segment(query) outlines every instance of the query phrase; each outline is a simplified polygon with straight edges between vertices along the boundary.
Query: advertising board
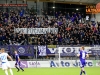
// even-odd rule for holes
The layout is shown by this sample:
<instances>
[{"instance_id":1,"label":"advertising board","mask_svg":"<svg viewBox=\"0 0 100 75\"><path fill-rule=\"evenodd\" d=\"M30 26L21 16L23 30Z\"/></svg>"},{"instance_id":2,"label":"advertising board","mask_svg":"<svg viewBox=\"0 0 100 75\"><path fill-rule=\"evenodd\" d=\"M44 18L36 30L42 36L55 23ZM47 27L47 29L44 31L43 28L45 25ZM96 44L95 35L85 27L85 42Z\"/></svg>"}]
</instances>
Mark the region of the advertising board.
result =
<instances>
[{"instance_id":1,"label":"advertising board","mask_svg":"<svg viewBox=\"0 0 100 75\"><path fill-rule=\"evenodd\" d=\"M58 66L63 67L80 67L80 62L78 59L76 64L76 60L62 60L59 62L60 61L51 60L49 61L21 61L21 66L24 68L34 68L39 67L37 68L41 68L45 67L43 68L49 67L47 68L54 67L60 67ZM86 67L100 67L100 61L98 60L87 60L86 63ZM11 66L11 68L15 68L15 61L9 61L9 62ZM0 63L0 69L2 66L1 61Z\"/></svg>"},{"instance_id":2,"label":"advertising board","mask_svg":"<svg viewBox=\"0 0 100 75\"><path fill-rule=\"evenodd\" d=\"M48 56L49 55L54 55L59 54L59 49L60 51L60 56L75 56L77 52L78 53L80 49L80 47L59 47L57 48L47 48L46 52ZM100 55L100 47L85 47L85 51L90 54L93 55L98 55L96 54ZM58 52L57 53L57 51L58 51Z\"/></svg>"}]
</instances>

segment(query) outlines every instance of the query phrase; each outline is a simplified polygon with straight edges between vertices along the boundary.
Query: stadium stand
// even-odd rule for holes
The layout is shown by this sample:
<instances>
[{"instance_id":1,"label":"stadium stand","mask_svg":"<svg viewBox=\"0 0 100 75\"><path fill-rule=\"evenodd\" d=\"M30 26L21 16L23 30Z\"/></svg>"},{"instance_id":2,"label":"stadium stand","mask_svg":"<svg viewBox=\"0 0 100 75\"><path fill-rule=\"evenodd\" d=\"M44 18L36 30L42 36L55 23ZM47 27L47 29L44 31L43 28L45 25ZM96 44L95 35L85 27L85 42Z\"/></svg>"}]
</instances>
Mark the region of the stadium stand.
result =
<instances>
[{"instance_id":1,"label":"stadium stand","mask_svg":"<svg viewBox=\"0 0 100 75\"><path fill-rule=\"evenodd\" d=\"M83 72L84 74L85 75L100 75L99 69L100 65L100 9L100 4L100 0L0 0L0 74L3 75L5 74L2 72L1 67L7 74L6 70L10 68L10 65L13 70L14 74L15 75L26 75L53 75L82 75ZM13 60L8 60L7 62L7 56L10 55ZM25 72L21 72L22 67L24 69L25 67ZM6 68L4 70L4 67L8 67ZM79 71L79 66L81 69ZM19 70L18 68L20 68L20 72ZM78 72L81 71L80 74ZM9 66L8 61L10 64ZM86 67L86 69L83 68Z\"/></svg>"},{"instance_id":2,"label":"stadium stand","mask_svg":"<svg viewBox=\"0 0 100 75\"><path fill-rule=\"evenodd\" d=\"M0 11L0 45L38 45L57 45L81 45L79 44L85 45L91 45L95 44L99 45L100 43L100 22L91 22L91 21L87 23L80 12L76 13L77 12L67 13L63 14L58 12L58 11L56 12L54 17L50 17L47 13L45 15L41 16L38 17L37 15L32 13L26 15L22 10L18 11L20 10L16 11L10 11L10 13ZM34 28L47 28L49 27L54 28L52 27L58 28L58 34L53 34L49 33L42 35L32 35L20 34L14 33L14 28L25 28L25 27L29 28L33 27ZM21 11L23 13L18 13Z\"/></svg>"}]
</instances>

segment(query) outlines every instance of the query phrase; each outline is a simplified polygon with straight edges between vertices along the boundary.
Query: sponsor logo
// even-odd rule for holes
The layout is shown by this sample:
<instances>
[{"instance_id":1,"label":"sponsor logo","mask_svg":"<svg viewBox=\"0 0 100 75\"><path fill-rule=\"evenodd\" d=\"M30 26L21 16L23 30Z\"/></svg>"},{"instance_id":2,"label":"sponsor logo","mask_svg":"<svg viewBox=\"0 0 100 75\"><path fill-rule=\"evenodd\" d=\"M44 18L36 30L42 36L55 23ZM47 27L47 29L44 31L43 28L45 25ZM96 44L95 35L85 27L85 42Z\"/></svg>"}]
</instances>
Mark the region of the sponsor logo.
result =
<instances>
[{"instance_id":1,"label":"sponsor logo","mask_svg":"<svg viewBox=\"0 0 100 75\"><path fill-rule=\"evenodd\" d=\"M23 47L19 47L18 50L19 53L24 54L25 53L25 49Z\"/></svg>"},{"instance_id":2,"label":"sponsor logo","mask_svg":"<svg viewBox=\"0 0 100 75\"><path fill-rule=\"evenodd\" d=\"M21 61L21 67L25 68L29 68L28 67L27 61Z\"/></svg>"},{"instance_id":3,"label":"sponsor logo","mask_svg":"<svg viewBox=\"0 0 100 75\"><path fill-rule=\"evenodd\" d=\"M63 67L74 67L81 66L81 63L79 62L75 63L74 61L74 63L65 61L61 61L59 64L59 62L51 61L50 64L50 66L54 67L58 67L59 65ZM86 66L90 66L89 67L93 66L93 63L91 62L86 62Z\"/></svg>"},{"instance_id":4,"label":"sponsor logo","mask_svg":"<svg viewBox=\"0 0 100 75\"><path fill-rule=\"evenodd\" d=\"M48 48L47 50L47 54L59 54L58 48L60 51L60 55L63 56L75 56L75 54L79 52L79 48L81 47L61 47L57 48ZM100 48L89 47L85 47L85 50L87 53L95 55L97 53L99 53L100 55ZM57 51L58 51L58 52L57 53Z\"/></svg>"},{"instance_id":5,"label":"sponsor logo","mask_svg":"<svg viewBox=\"0 0 100 75\"><path fill-rule=\"evenodd\" d=\"M75 56L75 54L79 51L79 47L61 47L57 48L48 48L49 51L46 52L49 54L59 54L58 48L60 51L60 56Z\"/></svg>"},{"instance_id":6,"label":"sponsor logo","mask_svg":"<svg viewBox=\"0 0 100 75\"><path fill-rule=\"evenodd\" d=\"M75 53L76 50L79 51L79 48L77 46L76 48L72 47L59 47L60 51L60 53ZM54 53L59 49L55 48L49 48L49 51L52 53Z\"/></svg>"},{"instance_id":7,"label":"sponsor logo","mask_svg":"<svg viewBox=\"0 0 100 75\"><path fill-rule=\"evenodd\" d=\"M31 62L33 61L29 62L29 65L34 66L39 65L41 64L37 61L38 62Z\"/></svg>"}]
</instances>

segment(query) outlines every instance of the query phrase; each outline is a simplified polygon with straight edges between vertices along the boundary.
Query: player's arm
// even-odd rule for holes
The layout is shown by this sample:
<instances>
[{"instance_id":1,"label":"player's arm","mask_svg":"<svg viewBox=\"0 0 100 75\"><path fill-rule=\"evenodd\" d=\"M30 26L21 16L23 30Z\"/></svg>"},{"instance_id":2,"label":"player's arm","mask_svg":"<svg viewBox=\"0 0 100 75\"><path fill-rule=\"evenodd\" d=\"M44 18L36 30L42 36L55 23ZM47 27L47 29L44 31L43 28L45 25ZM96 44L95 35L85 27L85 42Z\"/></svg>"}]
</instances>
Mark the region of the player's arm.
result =
<instances>
[{"instance_id":1,"label":"player's arm","mask_svg":"<svg viewBox=\"0 0 100 75\"><path fill-rule=\"evenodd\" d=\"M89 54L86 54L86 58L90 57L89 56Z\"/></svg>"},{"instance_id":2,"label":"player's arm","mask_svg":"<svg viewBox=\"0 0 100 75\"><path fill-rule=\"evenodd\" d=\"M18 61L20 61L20 58L18 58Z\"/></svg>"},{"instance_id":3,"label":"player's arm","mask_svg":"<svg viewBox=\"0 0 100 75\"><path fill-rule=\"evenodd\" d=\"M7 55L8 59L9 58L12 62L13 60L11 56Z\"/></svg>"},{"instance_id":4,"label":"player's arm","mask_svg":"<svg viewBox=\"0 0 100 75\"><path fill-rule=\"evenodd\" d=\"M79 55L81 54L77 54L77 57L81 56Z\"/></svg>"},{"instance_id":5,"label":"player's arm","mask_svg":"<svg viewBox=\"0 0 100 75\"><path fill-rule=\"evenodd\" d=\"M90 55L86 52L85 51L86 57L87 59L89 56Z\"/></svg>"},{"instance_id":6,"label":"player's arm","mask_svg":"<svg viewBox=\"0 0 100 75\"><path fill-rule=\"evenodd\" d=\"M80 52L78 52L77 57L81 56L80 55Z\"/></svg>"}]
</instances>

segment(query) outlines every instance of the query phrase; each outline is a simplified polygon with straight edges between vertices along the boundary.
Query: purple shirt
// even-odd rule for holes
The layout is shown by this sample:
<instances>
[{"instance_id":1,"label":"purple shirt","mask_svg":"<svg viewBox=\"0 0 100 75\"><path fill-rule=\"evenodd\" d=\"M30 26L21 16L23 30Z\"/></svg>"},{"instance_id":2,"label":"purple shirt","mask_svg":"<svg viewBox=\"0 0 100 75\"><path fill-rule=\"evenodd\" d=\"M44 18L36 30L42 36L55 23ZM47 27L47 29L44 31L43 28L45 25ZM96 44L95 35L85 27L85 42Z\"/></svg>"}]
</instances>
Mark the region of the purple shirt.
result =
<instances>
[{"instance_id":1,"label":"purple shirt","mask_svg":"<svg viewBox=\"0 0 100 75\"><path fill-rule=\"evenodd\" d=\"M85 60L86 58L86 56L87 52L83 50L81 50L80 52L79 50L80 60Z\"/></svg>"},{"instance_id":2,"label":"purple shirt","mask_svg":"<svg viewBox=\"0 0 100 75\"><path fill-rule=\"evenodd\" d=\"M16 62L18 62L19 56L20 55L16 54L15 55Z\"/></svg>"}]
</instances>

